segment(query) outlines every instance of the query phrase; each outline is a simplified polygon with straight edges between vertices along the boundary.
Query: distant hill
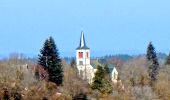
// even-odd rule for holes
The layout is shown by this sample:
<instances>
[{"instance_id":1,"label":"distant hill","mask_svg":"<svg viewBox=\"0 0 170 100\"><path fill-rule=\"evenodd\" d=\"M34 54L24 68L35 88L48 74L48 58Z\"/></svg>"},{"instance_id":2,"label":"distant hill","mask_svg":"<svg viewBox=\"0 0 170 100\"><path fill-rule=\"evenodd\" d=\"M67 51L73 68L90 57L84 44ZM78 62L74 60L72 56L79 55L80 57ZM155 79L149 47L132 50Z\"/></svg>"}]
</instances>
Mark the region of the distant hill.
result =
<instances>
[{"instance_id":1,"label":"distant hill","mask_svg":"<svg viewBox=\"0 0 170 100\"><path fill-rule=\"evenodd\" d=\"M133 55L123 54L120 54L116 55L108 55L100 57L93 57L90 59L97 59L95 58L100 59L107 59L105 60L113 59L114 58L119 59L125 62L134 58L139 57L145 56L145 54ZM158 54L157 52L157 56L160 61L164 61L167 57L167 54L159 52ZM71 59L75 58L74 59L76 58L74 57L64 57L63 59L68 63L70 63Z\"/></svg>"},{"instance_id":2,"label":"distant hill","mask_svg":"<svg viewBox=\"0 0 170 100\"><path fill-rule=\"evenodd\" d=\"M133 58L134 57L126 54L120 54L118 55L108 55L100 57L93 57L90 59L104 59L108 60L114 58L119 59L123 61L127 61ZM64 57L63 59L68 63L70 63L73 58L75 59L75 57Z\"/></svg>"},{"instance_id":3,"label":"distant hill","mask_svg":"<svg viewBox=\"0 0 170 100\"><path fill-rule=\"evenodd\" d=\"M163 59L164 61L167 57L167 54L163 53L157 53L158 60L159 59Z\"/></svg>"},{"instance_id":4,"label":"distant hill","mask_svg":"<svg viewBox=\"0 0 170 100\"><path fill-rule=\"evenodd\" d=\"M99 58L108 59L115 58L119 59L123 61L127 61L133 58L134 57L127 54L119 54L117 55L111 55L107 56L109 55L103 57L99 57Z\"/></svg>"}]
</instances>

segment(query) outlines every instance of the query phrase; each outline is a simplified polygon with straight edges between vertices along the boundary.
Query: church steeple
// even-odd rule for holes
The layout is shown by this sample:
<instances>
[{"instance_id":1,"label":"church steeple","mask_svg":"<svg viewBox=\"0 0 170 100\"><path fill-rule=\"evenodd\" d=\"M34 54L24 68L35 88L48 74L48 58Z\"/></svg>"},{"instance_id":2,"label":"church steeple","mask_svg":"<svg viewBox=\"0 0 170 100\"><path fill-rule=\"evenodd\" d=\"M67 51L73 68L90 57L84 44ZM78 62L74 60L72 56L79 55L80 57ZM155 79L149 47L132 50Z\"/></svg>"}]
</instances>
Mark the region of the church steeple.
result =
<instances>
[{"instance_id":1,"label":"church steeple","mask_svg":"<svg viewBox=\"0 0 170 100\"><path fill-rule=\"evenodd\" d=\"M76 49L89 49L86 45L84 34L84 32L82 30L81 34L79 47Z\"/></svg>"},{"instance_id":2,"label":"church steeple","mask_svg":"<svg viewBox=\"0 0 170 100\"><path fill-rule=\"evenodd\" d=\"M76 50L76 63L78 71L80 76L81 76L83 77L81 78L86 80L87 79L90 83L92 80L93 79L88 77L89 73L89 68L92 69L93 69L91 65L90 64L90 50L87 46L85 40L84 34L85 33L81 32L80 41L78 48Z\"/></svg>"}]
</instances>

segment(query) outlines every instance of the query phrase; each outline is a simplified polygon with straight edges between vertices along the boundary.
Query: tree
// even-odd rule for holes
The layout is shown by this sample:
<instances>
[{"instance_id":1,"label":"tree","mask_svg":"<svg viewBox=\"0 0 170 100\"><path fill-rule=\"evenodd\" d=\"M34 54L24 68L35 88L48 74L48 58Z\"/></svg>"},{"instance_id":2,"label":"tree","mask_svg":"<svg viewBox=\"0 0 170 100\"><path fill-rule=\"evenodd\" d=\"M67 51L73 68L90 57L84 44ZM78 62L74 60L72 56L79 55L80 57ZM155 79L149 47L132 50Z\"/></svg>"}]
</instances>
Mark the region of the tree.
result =
<instances>
[{"instance_id":1,"label":"tree","mask_svg":"<svg viewBox=\"0 0 170 100\"><path fill-rule=\"evenodd\" d=\"M97 72L96 70L95 76L93 80L93 82L91 86L91 87L93 90L97 90L103 94L107 94L112 92L112 87L110 83L105 77L105 71L103 67L99 65L97 67Z\"/></svg>"},{"instance_id":2,"label":"tree","mask_svg":"<svg viewBox=\"0 0 170 100\"><path fill-rule=\"evenodd\" d=\"M156 59L156 54L154 46L153 47L152 42L150 42L147 49L147 52L146 56L148 61L150 61L154 59L155 57Z\"/></svg>"},{"instance_id":3,"label":"tree","mask_svg":"<svg viewBox=\"0 0 170 100\"><path fill-rule=\"evenodd\" d=\"M110 71L107 63L104 67L104 69L106 74L110 74Z\"/></svg>"},{"instance_id":4,"label":"tree","mask_svg":"<svg viewBox=\"0 0 170 100\"><path fill-rule=\"evenodd\" d=\"M40 80L39 69L36 67L38 66L36 66L34 74L34 76L36 80Z\"/></svg>"},{"instance_id":5,"label":"tree","mask_svg":"<svg viewBox=\"0 0 170 100\"><path fill-rule=\"evenodd\" d=\"M75 71L77 77L81 77L80 76L78 72L78 70L76 65L76 61L73 57L70 64L71 68Z\"/></svg>"},{"instance_id":6,"label":"tree","mask_svg":"<svg viewBox=\"0 0 170 100\"><path fill-rule=\"evenodd\" d=\"M5 89L3 95L3 100L10 100L10 98L9 93L7 89Z\"/></svg>"},{"instance_id":7,"label":"tree","mask_svg":"<svg viewBox=\"0 0 170 100\"><path fill-rule=\"evenodd\" d=\"M111 75L110 77L111 72L110 74L110 70L107 63L105 66L104 64L105 77L108 81L111 81Z\"/></svg>"},{"instance_id":8,"label":"tree","mask_svg":"<svg viewBox=\"0 0 170 100\"><path fill-rule=\"evenodd\" d=\"M170 65L170 52L167 58L165 63L166 65Z\"/></svg>"},{"instance_id":9,"label":"tree","mask_svg":"<svg viewBox=\"0 0 170 100\"><path fill-rule=\"evenodd\" d=\"M74 58L72 58L70 65L72 68L76 68L76 62Z\"/></svg>"},{"instance_id":10,"label":"tree","mask_svg":"<svg viewBox=\"0 0 170 100\"><path fill-rule=\"evenodd\" d=\"M103 68L101 68L103 67L98 65L97 68L97 72L96 70L95 76L93 80L93 82L91 88L95 90L96 89L100 91L102 90L103 86L104 72Z\"/></svg>"},{"instance_id":11,"label":"tree","mask_svg":"<svg viewBox=\"0 0 170 100\"><path fill-rule=\"evenodd\" d=\"M59 56L58 50L55 43L54 39L51 37L49 37L45 42L43 47L40 51L38 63L39 65L43 66L43 67L48 73L48 80L57 84L57 85L61 85L63 81L63 71L62 64L61 60Z\"/></svg>"},{"instance_id":12,"label":"tree","mask_svg":"<svg viewBox=\"0 0 170 100\"><path fill-rule=\"evenodd\" d=\"M157 80L158 71L159 69L159 65L156 53L155 49L151 42L150 42L148 46L147 51L146 57L149 62L149 69L148 70L151 81L151 85L152 83L153 82Z\"/></svg>"}]
</instances>

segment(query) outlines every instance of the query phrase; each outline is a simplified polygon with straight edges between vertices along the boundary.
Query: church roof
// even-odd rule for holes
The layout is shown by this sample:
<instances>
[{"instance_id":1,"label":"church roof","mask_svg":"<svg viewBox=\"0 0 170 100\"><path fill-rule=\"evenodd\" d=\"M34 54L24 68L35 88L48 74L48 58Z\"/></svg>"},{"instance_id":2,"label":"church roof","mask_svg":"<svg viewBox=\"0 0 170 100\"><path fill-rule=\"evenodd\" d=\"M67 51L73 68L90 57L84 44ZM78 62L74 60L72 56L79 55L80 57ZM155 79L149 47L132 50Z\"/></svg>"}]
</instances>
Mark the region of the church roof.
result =
<instances>
[{"instance_id":1,"label":"church roof","mask_svg":"<svg viewBox=\"0 0 170 100\"><path fill-rule=\"evenodd\" d=\"M82 49L89 49L86 44L84 35L84 31L83 33L82 31L80 39L80 43L78 47L77 46L77 50Z\"/></svg>"}]
</instances>

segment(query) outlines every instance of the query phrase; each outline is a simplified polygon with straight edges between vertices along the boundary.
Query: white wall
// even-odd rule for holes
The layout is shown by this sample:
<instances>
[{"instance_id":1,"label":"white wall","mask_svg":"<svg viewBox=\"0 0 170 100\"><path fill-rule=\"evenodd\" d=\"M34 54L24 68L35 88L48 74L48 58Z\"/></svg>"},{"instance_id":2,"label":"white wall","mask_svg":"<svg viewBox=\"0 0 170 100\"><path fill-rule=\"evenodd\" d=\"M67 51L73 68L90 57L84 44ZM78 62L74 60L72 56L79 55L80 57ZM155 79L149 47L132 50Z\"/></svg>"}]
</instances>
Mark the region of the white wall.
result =
<instances>
[{"instance_id":1,"label":"white wall","mask_svg":"<svg viewBox=\"0 0 170 100\"><path fill-rule=\"evenodd\" d=\"M77 50L76 53L76 61L77 65L79 65L79 61L83 61L83 65L90 65L90 50ZM79 58L79 52L83 52L83 58ZM88 52L88 59L86 56L86 52Z\"/></svg>"}]
</instances>

